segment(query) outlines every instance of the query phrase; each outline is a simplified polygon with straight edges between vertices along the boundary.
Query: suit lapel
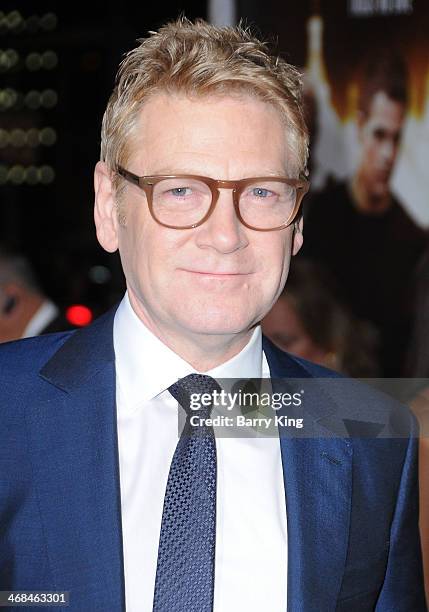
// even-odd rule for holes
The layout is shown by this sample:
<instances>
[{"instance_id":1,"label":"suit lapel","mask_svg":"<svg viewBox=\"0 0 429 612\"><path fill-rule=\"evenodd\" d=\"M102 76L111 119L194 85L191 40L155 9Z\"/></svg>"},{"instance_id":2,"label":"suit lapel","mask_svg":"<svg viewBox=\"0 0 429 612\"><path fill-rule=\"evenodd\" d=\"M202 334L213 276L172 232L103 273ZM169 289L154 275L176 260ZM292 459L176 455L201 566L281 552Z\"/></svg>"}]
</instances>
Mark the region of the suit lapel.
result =
<instances>
[{"instance_id":1,"label":"suit lapel","mask_svg":"<svg viewBox=\"0 0 429 612\"><path fill-rule=\"evenodd\" d=\"M80 330L71 336L40 372L42 391L28 412L30 451L39 498L41 515L44 522L48 556L50 560L56 588L70 591L70 608L78 610L125 610L118 456L116 425L115 378L112 326L115 312L110 312L90 327Z\"/></svg>"},{"instance_id":2,"label":"suit lapel","mask_svg":"<svg viewBox=\"0 0 429 612\"><path fill-rule=\"evenodd\" d=\"M352 447L349 442L330 430L331 424L336 432L343 431L342 421L335 417L336 406L313 382L306 387L301 415L304 419L304 430L291 430L287 427L279 427L287 512L288 538L288 612L301 612L305 610L335 610L345 566L349 533L352 485ZM286 383L285 379L302 379L312 377L310 373L299 363L278 350L270 343L264 340L264 349L270 368L272 378L285 380L274 382L274 391ZM280 414L290 414L290 410L282 410Z\"/></svg>"}]
</instances>

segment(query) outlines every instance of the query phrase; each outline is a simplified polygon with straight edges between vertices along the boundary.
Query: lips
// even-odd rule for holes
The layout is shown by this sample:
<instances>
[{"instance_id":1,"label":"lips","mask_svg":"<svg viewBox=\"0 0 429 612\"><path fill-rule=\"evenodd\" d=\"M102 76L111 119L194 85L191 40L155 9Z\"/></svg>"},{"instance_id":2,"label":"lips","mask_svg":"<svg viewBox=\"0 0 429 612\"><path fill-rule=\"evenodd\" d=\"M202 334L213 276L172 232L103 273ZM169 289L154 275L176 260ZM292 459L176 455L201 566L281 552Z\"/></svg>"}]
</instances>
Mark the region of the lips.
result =
<instances>
[{"instance_id":1,"label":"lips","mask_svg":"<svg viewBox=\"0 0 429 612\"><path fill-rule=\"evenodd\" d=\"M181 269L182 271L190 273L197 274L204 276L220 276L218 277L227 276L238 276L247 275L250 273L246 272L228 271L206 270Z\"/></svg>"}]
</instances>

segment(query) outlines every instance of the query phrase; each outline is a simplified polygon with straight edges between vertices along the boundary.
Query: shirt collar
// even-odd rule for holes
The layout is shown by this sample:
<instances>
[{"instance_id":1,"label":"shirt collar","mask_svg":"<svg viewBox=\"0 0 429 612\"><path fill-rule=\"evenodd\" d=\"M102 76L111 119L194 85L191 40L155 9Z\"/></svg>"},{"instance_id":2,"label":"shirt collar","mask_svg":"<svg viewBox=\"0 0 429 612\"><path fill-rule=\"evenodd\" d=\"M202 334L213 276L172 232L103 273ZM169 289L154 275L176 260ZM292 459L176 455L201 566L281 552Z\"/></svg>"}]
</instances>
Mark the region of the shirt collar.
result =
<instances>
[{"instance_id":1,"label":"shirt collar","mask_svg":"<svg viewBox=\"0 0 429 612\"><path fill-rule=\"evenodd\" d=\"M52 301L46 299L39 308L30 320L25 328L21 337L24 338L32 337L38 335L57 317L59 310Z\"/></svg>"},{"instance_id":2,"label":"shirt collar","mask_svg":"<svg viewBox=\"0 0 429 612\"><path fill-rule=\"evenodd\" d=\"M138 317L132 307L126 293L115 314L113 333L117 379L123 394L128 405L132 406L149 400L161 393L180 378L196 371L193 367L168 347L151 332ZM262 374L262 336L260 326L257 325L249 341L242 351L226 362L205 373L217 378L260 378Z\"/></svg>"}]
</instances>

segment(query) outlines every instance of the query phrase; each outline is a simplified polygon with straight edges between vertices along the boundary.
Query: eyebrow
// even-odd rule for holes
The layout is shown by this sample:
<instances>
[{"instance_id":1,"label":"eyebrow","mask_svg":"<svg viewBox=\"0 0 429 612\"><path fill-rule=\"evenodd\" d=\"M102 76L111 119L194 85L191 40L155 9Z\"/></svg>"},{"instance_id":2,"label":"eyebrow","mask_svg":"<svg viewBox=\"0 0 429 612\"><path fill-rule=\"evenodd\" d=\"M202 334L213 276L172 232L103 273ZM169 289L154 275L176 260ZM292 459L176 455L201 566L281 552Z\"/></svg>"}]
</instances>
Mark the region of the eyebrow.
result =
<instances>
[{"instance_id":1,"label":"eyebrow","mask_svg":"<svg viewBox=\"0 0 429 612\"><path fill-rule=\"evenodd\" d=\"M146 176L152 176L163 175L167 176L172 175L185 175L204 176L210 178L215 178L211 174L207 174L206 171L199 171L194 168L183 166L182 167L171 169L171 167L163 167L149 173L145 173ZM277 178L288 177L286 170L283 172L276 172L265 170L260 170L256 173L248 173L244 176L240 178L226 179L218 179L221 180L238 180L256 177L270 177Z\"/></svg>"}]
</instances>

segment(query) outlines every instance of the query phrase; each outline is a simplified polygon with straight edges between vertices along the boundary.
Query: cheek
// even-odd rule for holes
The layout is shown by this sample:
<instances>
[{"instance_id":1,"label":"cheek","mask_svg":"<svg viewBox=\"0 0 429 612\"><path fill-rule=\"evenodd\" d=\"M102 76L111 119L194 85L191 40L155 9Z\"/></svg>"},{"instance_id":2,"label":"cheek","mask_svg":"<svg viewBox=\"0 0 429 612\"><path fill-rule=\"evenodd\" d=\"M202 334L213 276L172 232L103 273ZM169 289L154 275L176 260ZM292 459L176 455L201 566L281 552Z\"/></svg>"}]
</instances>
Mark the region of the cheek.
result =
<instances>
[{"instance_id":1,"label":"cheek","mask_svg":"<svg viewBox=\"0 0 429 612\"><path fill-rule=\"evenodd\" d=\"M121 228L119 237L120 249L125 271L131 268L133 276L137 276L144 280L149 275L154 283L161 281L172 267L180 248L187 236L181 234L176 230L170 230L159 225L150 217L148 212L135 209L127 214L126 226Z\"/></svg>"},{"instance_id":2,"label":"cheek","mask_svg":"<svg viewBox=\"0 0 429 612\"><path fill-rule=\"evenodd\" d=\"M274 283L283 285L287 277L291 259L292 235L290 231L285 237L279 231L279 234L266 249L265 254L265 272L268 278Z\"/></svg>"},{"instance_id":3,"label":"cheek","mask_svg":"<svg viewBox=\"0 0 429 612\"><path fill-rule=\"evenodd\" d=\"M259 243L256 252L256 257L262 262L263 268L271 273L281 272L290 259L292 234L288 227L286 230L280 230L276 232L267 232L264 240Z\"/></svg>"},{"instance_id":4,"label":"cheek","mask_svg":"<svg viewBox=\"0 0 429 612\"><path fill-rule=\"evenodd\" d=\"M377 142L373 139L372 139L368 147L368 153L369 159L373 159L377 158L380 152L380 147Z\"/></svg>"},{"instance_id":5,"label":"cheek","mask_svg":"<svg viewBox=\"0 0 429 612\"><path fill-rule=\"evenodd\" d=\"M271 243L265 242L258 251L256 255L260 263L258 279L258 285L255 289L263 294L265 300L270 308L277 299L282 291L288 275L290 262L291 244L291 233L286 236L276 236L272 238Z\"/></svg>"}]
</instances>

